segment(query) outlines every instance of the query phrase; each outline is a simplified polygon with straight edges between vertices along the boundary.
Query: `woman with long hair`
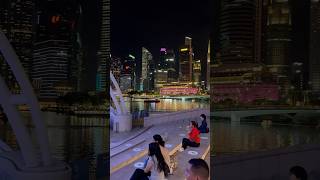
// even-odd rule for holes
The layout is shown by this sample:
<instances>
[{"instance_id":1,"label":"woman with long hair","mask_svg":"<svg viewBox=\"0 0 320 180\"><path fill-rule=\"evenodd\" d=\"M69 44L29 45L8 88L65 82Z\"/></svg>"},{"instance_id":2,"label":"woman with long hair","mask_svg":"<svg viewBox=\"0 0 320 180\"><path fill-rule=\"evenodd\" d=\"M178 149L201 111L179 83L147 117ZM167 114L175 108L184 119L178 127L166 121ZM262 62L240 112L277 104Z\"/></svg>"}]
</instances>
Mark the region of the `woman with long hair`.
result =
<instances>
[{"instance_id":1,"label":"woman with long hair","mask_svg":"<svg viewBox=\"0 0 320 180\"><path fill-rule=\"evenodd\" d=\"M189 135L189 138L183 138L182 143L182 147L180 148L180 152L184 151L188 146L193 147L199 147L200 145L200 139L199 134L200 136L200 131L198 129L198 125L195 121L191 121L190 126L191 126L191 130L188 135Z\"/></svg>"},{"instance_id":2,"label":"woman with long hair","mask_svg":"<svg viewBox=\"0 0 320 180\"><path fill-rule=\"evenodd\" d=\"M165 180L165 176L169 175L168 174L168 170L167 172L168 167L161 153L161 151L158 143L154 142L149 144L149 148L148 159L146 167L142 170L143 169L136 169L130 180L147 180L148 178L148 174L151 172L150 180Z\"/></svg>"},{"instance_id":3,"label":"woman with long hair","mask_svg":"<svg viewBox=\"0 0 320 180\"><path fill-rule=\"evenodd\" d=\"M164 158L165 161L167 165L168 165L170 169L170 173L172 173L173 169L172 171L172 166L170 162L169 150L165 147L165 143L161 136L158 134L157 134L153 136L154 141L160 145L159 148L160 146L161 153Z\"/></svg>"}]
</instances>

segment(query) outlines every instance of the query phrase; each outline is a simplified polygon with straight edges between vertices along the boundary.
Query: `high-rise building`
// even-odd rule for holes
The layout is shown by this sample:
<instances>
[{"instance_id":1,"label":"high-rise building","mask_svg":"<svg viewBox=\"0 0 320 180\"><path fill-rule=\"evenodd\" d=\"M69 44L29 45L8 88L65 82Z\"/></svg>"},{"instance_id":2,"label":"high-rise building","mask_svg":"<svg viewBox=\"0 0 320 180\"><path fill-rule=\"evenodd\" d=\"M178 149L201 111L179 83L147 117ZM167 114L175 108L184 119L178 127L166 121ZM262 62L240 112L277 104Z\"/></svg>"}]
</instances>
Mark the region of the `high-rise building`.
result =
<instances>
[{"instance_id":1,"label":"high-rise building","mask_svg":"<svg viewBox=\"0 0 320 180\"><path fill-rule=\"evenodd\" d=\"M73 91L81 91L81 84L83 68L83 53L81 45L81 39L79 33L79 18L81 15L81 8L77 1L68 1L67 4L56 0L54 1L39 1L36 8L37 16L35 26L35 41L33 66L32 77L34 79L41 79L42 85L40 89L40 97L45 98L52 98L57 97L54 92L55 90L54 83L60 83L59 86L68 84ZM62 81L61 76L65 77L65 74L62 75L59 65L54 65L54 63L59 63L60 60L66 63L67 69L65 73L67 73L67 79L63 79L64 83L58 81ZM52 74L42 73L47 70L50 71L57 71L56 78ZM41 61L47 61L51 63L52 67L41 65ZM46 49L52 50L50 52ZM52 54L57 53L59 54Z\"/></svg>"},{"instance_id":2,"label":"high-rise building","mask_svg":"<svg viewBox=\"0 0 320 180\"><path fill-rule=\"evenodd\" d=\"M208 46L207 58L206 65L207 65L206 72L206 89L209 90L210 90L210 77L211 61L211 49L210 45L211 43L209 39Z\"/></svg>"},{"instance_id":3,"label":"high-rise building","mask_svg":"<svg viewBox=\"0 0 320 180\"><path fill-rule=\"evenodd\" d=\"M99 59L99 67L101 70L101 81L102 91L106 91L107 83L107 68L108 70L107 64L110 64L106 62L110 62L110 0L102 0L102 21L100 38L100 42Z\"/></svg>"},{"instance_id":4,"label":"high-rise building","mask_svg":"<svg viewBox=\"0 0 320 180\"><path fill-rule=\"evenodd\" d=\"M155 73L153 57L149 50L144 47L142 47L142 64L141 73L141 77L140 84L141 82L140 88L141 86L140 90L147 91L153 90L154 87Z\"/></svg>"},{"instance_id":5,"label":"high-rise building","mask_svg":"<svg viewBox=\"0 0 320 180\"><path fill-rule=\"evenodd\" d=\"M113 56L111 58L111 65L110 70L113 74L115 78L117 81L118 82L120 81L121 69L121 58Z\"/></svg>"},{"instance_id":6,"label":"high-rise building","mask_svg":"<svg viewBox=\"0 0 320 180\"><path fill-rule=\"evenodd\" d=\"M269 1L268 7L267 18L266 47L267 45L266 63L272 73L277 76L277 80L279 84L283 85L284 88L287 87L288 81L289 68L290 60L290 53L292 37L291 36L292 29L291 22L291 10L288 1Z\"/></svg>"},{"instance_id":7,"label":"high-rise building","mask_svg":"<svg viewBox=\"0 0 320 180\"><path fill-rule=\"evenodd\" d=\"M310 38L310 60L309 67L310 65L309 72L310 82L311 88L313 92L319 94L320 92L320 1L318 0L311 0L311 12L310 10L311 16L311 26L310 31L311 29Z\"/></svg>"},{"instance_id":8,"label":"high-rise building","mask_svg":"<svg viewBox=\"0 0 320 180\"><path fill-rule=\"evenodd\" d=\"M126 57L125 57L122 63L120 79L120 84L122 83L126 84L122 87L125 87L126 90L135 90L136 88L136 68L136 64L135 60L136 60L134 56L130 55ZM129 82L130 79L130 84Z\"/></svg>"},{"instance_id":9,"label":"high-rise building","mask_svg":"<svg viewBox=\"0 0 320 180\"><path fill-rule=\"evenodd\" d=\"M39 97L43 99L53 99L58 97L58 94L56 90L56 85L64 81L67 81L69 76L69 63L70 55L69 51L70 47L70 42L62 40L48 40L46 41L42 41L35 44L34 56L33 69L32 75L34 80L41 80L40 90Z\"/></svg>"},{"instance_id":10,"label":"high-rise building","mask_svg":"<svg viewBox=\"0 0 320 180\"><path fill-rule=\"evenodd\" d=\"M166 48L162 48L161 47L160 52L159 60L156 65L156 70L162 70L167 69L166 56L167 58L167 50Z\"/></svg>"},{"instance_id":11,"label":"high-rise building","mask_svg":"<svg viewBox=\"0 0 320 180\"><path fill-rule=\"evenodd\" d=\"M168 72L168 81L169 83L173 82L177 82L178 79L176 65L176 59L174 51L170 49L167 50L166 59L166 65L167 69L166 69Z\"/></svg>"},{"instance_id":12,"label":"high-rise building","mask_svg":"<svg viewBox=\"0 0 320 180\"><path fill-rule=\"evenodd\" d=\"M202 80L201 75L201 61L199 60L195 60L193 63L193 81L194 85L197 85L195 86L200 87L201 85Z\"/></svg>"},{"instance_id":13,"label":"high-rise building","mask_svg":"<svg viewBox=\"0 0 320 180\"><path fill-rule=\"evenodd\" d=\"M193 69L192 70L193 61L194 53L193 55L192 42L192 38L188 37L185 37L185 42L184 46L181 47L179 51L179 66L180 64L179 71L179 81L182 82L192 83L193 77L192 73Z\"/></svg>"},{"instance_id":14,"label":"high-rise building","mask_svg":"<svg viewBox=\"0 0 320 180\"><path fill-rule=\"evenodd\" d=\"M221 58L222 63L250 63L254 62L254 39L255 23L254 19L255 15L255 1L253 0L232 1L228 0L222 0L221 3L219 22L219 31L220 36L219 39Z\"/></svg>"},{"instance_id":15,"label":"high-rise building","mask_svg":"<svg viewBox=\"0 0 320 180\"><path fill-rule=\"evenodd\" d=\"M0 5L0 30L4 32L7 37L15 50L22 64L27 75L30 75L32 65L33 51L32 53L33 45L33 31L34 27L33 25L35 8L35 4L34 0L1 0ZM0 52L0 65L1 73L4 77L8 84L10 88L16 89L16 82L8 66L4 62Z\"/></svg>"}]
</instances>

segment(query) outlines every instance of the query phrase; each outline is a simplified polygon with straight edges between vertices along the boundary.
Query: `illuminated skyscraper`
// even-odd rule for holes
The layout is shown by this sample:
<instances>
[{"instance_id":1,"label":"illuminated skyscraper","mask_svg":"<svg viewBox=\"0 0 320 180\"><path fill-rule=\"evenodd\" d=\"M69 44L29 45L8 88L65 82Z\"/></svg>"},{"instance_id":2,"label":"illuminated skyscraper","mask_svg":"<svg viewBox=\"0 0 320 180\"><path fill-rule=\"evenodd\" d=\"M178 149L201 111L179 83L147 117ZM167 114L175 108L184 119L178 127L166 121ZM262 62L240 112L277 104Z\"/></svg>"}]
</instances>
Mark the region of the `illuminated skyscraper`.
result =
<instances>
[{"instance_id":1,"label":"illuminated skyscraper","mask_svg":"<svg viewBox=\"0 0 320 180\"><path fill-rule=\"evenodd\" d=\"M143 87L139 89L145 91L153 90L154 86L155 74L155 70L154 66L153 57L152 55L146 48L142 47L142 61L141 78L140 83L141 83L140 87Z\"/></svg>"},{"instance_id":2,"label":"illuminated skyscraper","mask_svg":"<svg viewBox=\"0 0 320 180\"><path fill-rule=\"evenodd\" d=\"M180 48L179 55L179 65L180 63L179 80L180 82L184 82L191 83L193 78L192 71L193 71L192 67L194 54L193 56L192 41L193 40L189 37L185 37L185 45Z\"/></svg>"},{"instance_id":3,"label":"illuminated skyscraper","mask_svg":"<svg viewBox=\"0 0 320 180\"><path fill-rule=\"evenodd\" d=\"M310 62L309 66L310 66L309 72L311 87L313 92L316 93L320 93L320 1L318 0L312 0L311 3L311 26L310 31L311 29L310 38Z\"/></svg>"},{"instance_id":4,"label":"illuminated skyscraper","mask_svg":"<svg viewBox=\"0 0 320 180\"><path fill-rule=\"evenodd\" d=\"M40 1L37 5L37 15L35 27L35 46L33 52L34 54L32 76L33 80L41 81L40 92L40 97L45 99L52 98L57 98L58 95L56 91L57 87L63 84L71 87L72 90L76 91L80 91L80 84L83 76L81 76L82 70L82 62L81 41L78 29L79 18L81 14L81 8L76 1L68 1L68 3L59 1Z\"/></svg>"},{"instance_id":5,"label":"illuminated skyscraper","mask_svg":"<svg viewBox=\"0 0 320 180\"><path fill-rule=\"evenodd\" d=\"M201 85L201 80L202 82L201 75L201 61L199 60L195 60L193 63L193 81L194 85L198 86L199 88Z\"/></svg>"},{"instance_id":6,"label":"illuminated skyscraper","mask_svg":"<svg viewBox=\"0 0 320 180\"><path fill-rule=\"evenodd\" d=\"M49 40L45 41L42 41L35 44L33 68L33 80L40 80L41 83L40 88L40 92L39 97L43 99L54 99L58 97L58 94L55 86L60 83L69 79L69 69L70 45L70 41L60 40Z\"/></svg>"},{"instance_id":7,"label":"illuminated skyscraper","mask_svg":"<svg viewBox=\"0 0 320 180\"><path fill-rule=\"evenodd\" d=\"M169 84L171 82L177 82L177 76L176 63L176 59L175 54L173 50L168 49L167 52L166 57L165 61L166 59L166 69L168 72L168 80Z\"/></svg>"},{"instance_id":8,"label":"illuminated skyscraper","mask_svg":"<svg viewBox=\"0 0 320 180\"><path fill-rule=\"evenodd\" d=\"M31 71L33 54L32 50L33 46L33 28L34 28L33 24L35 8L35 4L34 0L1 0L0 5L0 30L4 32L7 37L15 50L24 68L25 72L29 75ZM8 67L1 58L2 57L0 52L0 67L1 71L10 88L12 88L16 85L13 77Z\"/></svg>"},{"instance_id":9,"label":"illuminated skyscraper","mask_svg":"<svg viewBox=\"0 0 320 180\"><path fill-rule=\"evenodd\" d=\"M137 88L136 85L136 64L136 58L132 55L128 55L130 56L125 57L123 62L122 63L120 79L120 87L121 85L124 89L121 90L126 90L126 91L130 90L134 90Z\"/></svg>"},{"instance_id":10,"label":"illuminated skyscraper","mask_svg":"<svg viewBox=\"0 0 320 180\"><path fill-rule=\"evenodd\" d=\"M102 21L100 39L99 61L99 65L101 70L101 89L102 91L106 91L107 83L107 68L107 64L109 64L110 60L110 0L102 0Z\"/></svg>"},{"instance_id":11,"label":"illuminated skyscraper","mask_svg":"<svg viewBox=\"0 0 320 180\"><path fill-rule=\"evenodd\" d=\"M219 28L220 32L219 43L221 47L221 59L222 63L250 63L254 62L254 39L255 23L254 19L255 15L255 0L237 0L232 1L228 0L222 0L219 21Z\"/></svg>"},{"instance_id":12,"label":"illuminated skyscraper","mask_svg":"<svg viewBox=\"0 0 320 180\"><path fill-rule=\"evenodd\" d=\"M206 74L206 89L209 90L210 90L210 75L211 63L210 65L211 61L211 50L210 43L211 43L209 39L208 45L207 60L206 65L207 63Z\"/></svg>"},{"instance_id":13,"label":"illuminated skyscraper","mask_svg":"<svg viewBox=\"0 0 320 180\"><path fill-rule=\"evenodd\" d=\"M290 52L292 39L291 35L292 31L291 18L292 15L288 0L283 1L269 1L268 5L267 20L267 35L266 39L267 47L267 52L266 63L270 70L277 78L277 82L281 84L285 89L288 88L288 79L290 59Z\"/></svg>"},{"instance_id":14,"label":"illuminated skyscraper","mask_svg":"<svg viewBox=\"0 0 320 180\"><path fill-rule=\"evenodd\" d=\"M118 82L120 81L121 69L121 59L118 57L112 56L111 59L111 65L110 70L113 74L115 78L117 81Z\"/></svg>"}]
</instances>

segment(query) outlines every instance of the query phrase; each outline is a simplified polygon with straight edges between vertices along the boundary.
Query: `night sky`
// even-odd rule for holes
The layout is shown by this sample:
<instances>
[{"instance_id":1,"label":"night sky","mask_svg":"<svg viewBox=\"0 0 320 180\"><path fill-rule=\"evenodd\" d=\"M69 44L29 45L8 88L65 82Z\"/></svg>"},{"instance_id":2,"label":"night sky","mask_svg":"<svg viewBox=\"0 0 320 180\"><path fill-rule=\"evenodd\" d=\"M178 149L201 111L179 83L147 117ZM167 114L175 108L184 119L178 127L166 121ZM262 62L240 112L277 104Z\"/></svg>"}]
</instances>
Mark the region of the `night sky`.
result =
<instances>
[{"instance_id":1,"label":"night sky","mask_svg":"<svg viewBox=\"0 0 320 180\"><path fill-rule=\"evenodd\" d=\"M141 0L137 1L127 0L114 0L111 4L111 47L112 55L120 57L124 57L130 53L136 56L141 61L141 49L144 45L152 53L155 59L158 59L161 47L173 48L177 52L179 46L184 45L184 36L189 36L193 38L193 43L195 54L195 58L206 60L207 49L209 37L211 20L210 19L210 11L209 0L194 1L188 0L183 1L173 0L152 1L148 0Z\"/></svg>"}]
</instances>

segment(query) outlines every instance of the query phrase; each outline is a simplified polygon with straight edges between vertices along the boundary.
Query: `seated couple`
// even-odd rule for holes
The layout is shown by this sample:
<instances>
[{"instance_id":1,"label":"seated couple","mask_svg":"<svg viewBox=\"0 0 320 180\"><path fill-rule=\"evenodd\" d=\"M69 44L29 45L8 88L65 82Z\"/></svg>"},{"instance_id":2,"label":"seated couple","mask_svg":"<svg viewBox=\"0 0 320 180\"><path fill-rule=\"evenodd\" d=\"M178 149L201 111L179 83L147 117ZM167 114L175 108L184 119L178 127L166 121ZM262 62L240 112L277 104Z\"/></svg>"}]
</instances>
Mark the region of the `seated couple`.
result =
<instances>
[{"instance_id":1,"label":"seated couple","mask_svg":"<svg viewBox=\"0 0 320 180\"><path fill-rule=\"evenodd\" d=\"M182 142L182 146L179 151L181 152L185 150L188 146L193 147L199 147L200 145L200 133L208 133L209 131L208 126L207 128L206 116L203 114L200 115L200 116L202 120L201 126L199 128L197 122L193 121L191 121L190 126L191 129L189 133L188 134L188 138L183 138Z\"/></svg>"},{"instance_id":2,"label":"seated couple","mask_svg":"<svg viewBox=\"0 0 320 180\"><path fill-rule=\"evenodd\" d=\"M160 135L154 135L153 138L155 142L149 144L148 158L147 159L144 166L144 169L136 169L134 173L131 177L130 180L164 180L166 176L167 177L169 173L172 173L172 169L171 169L169 153L168 149L165 148L165 143Z\"/></svg>"}]
</instances>

